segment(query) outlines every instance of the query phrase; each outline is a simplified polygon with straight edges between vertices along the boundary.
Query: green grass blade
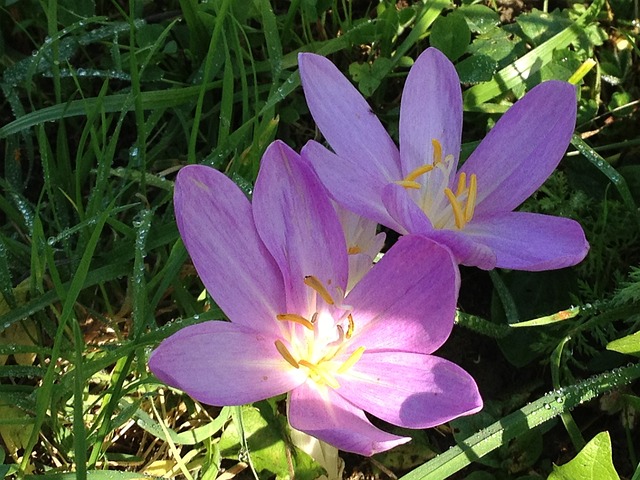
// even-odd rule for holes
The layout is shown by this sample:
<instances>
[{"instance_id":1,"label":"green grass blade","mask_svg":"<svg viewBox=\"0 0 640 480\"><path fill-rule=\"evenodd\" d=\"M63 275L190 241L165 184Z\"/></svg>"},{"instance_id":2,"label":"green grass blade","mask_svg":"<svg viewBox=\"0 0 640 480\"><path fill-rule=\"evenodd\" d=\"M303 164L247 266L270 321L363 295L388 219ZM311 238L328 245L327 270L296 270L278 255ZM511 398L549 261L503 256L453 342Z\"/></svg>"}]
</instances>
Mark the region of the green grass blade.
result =
<instances>
[{"instance_id":1,"label":"green grass blade","mask_svg":"<svg viewBox=\"0 0 640 480\"><path fill-rule=\"evenodd\" d=\"M554 391L512 413L477 433L404 476L399 480L442 480L454 474L472 462L479 459L527 431L552 419L560 414L615 388L627 385L640 377L640 364L633 365L607 372L590 378L577 384Z\"/></svg>"},{"instance_id":2,"label":"green grass blade","mask_svg":"<svg viewBox=\"0 0 640 480\"><path fill-rule=\"evenodd\" d=\"M34 111L27 114L7 124L0 128L0 139L44 123L70 117L87 115L100 105L104 112L111 112L130 111L134 109L130 94L115 94L104 98L89 98L71 101L65 104L60 104ZM201 90L207 91L220 86L220 81L196 86L142 92L140 95L141 107L146 110L175 107L192 101L198 98Z\"/></svg>"},{"instance_id":3,"label":"green grass blade","mask_svg":"<svg viewBox=\"0 0 640 480\"><path fill-rule=\"evenodd\" d=\"M626 206L630 211L635 213L636 220L640 227L640 213L637 208L630 190L623 176L601 156L584 141L578 135L574 134L571 141L572 145L590 162L607 177L616 188Z\"/></svg>"}]
</instances>

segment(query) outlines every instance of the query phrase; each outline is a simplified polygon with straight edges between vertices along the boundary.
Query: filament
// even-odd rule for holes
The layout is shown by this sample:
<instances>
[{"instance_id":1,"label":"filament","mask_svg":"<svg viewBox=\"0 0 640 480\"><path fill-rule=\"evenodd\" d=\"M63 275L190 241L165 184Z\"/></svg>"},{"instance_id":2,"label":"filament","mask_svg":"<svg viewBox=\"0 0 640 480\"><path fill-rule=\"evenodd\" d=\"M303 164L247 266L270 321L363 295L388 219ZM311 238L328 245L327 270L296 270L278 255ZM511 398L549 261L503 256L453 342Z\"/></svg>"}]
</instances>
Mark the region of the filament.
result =
<instances>
[{"instance_id":1,"label":"filament","mask_svg":"<svg viewBox=\"0 0 640 480\"><path fill-rule=\"evenodd\" d=\"M448 199L451 204L454 216L455 224L458 229L463 229L465 222L464 218L464 214L456 196L454 194L451 189L445 187L444 192Z\"/></svg>"},{"instance_id":2,"label":"filament","mask_svg":"<svg viewBox=\"0 0 640 480\"><path fill-rule=\"evenodd\" d=\"M307 368L316 375L319 379L323 380L326 384L335 389L339 388L340 386L336 379L328 372L323 368L318 365L312 363L305 360L300 360L299 364Z\"/></svg>"},{"instance_id":3,"label":"filament","mask_svg":"<svg viewBox=\"0 0 640 480\"><path fill-rule=\"evenodd\" d=\"M477 178L476 174L471 174L470 181L469 191L466 204L465 211L465 221L468 222L472 219L474 213L476 200L477 196Z\"/></svg>"},{"instance_id":4,"label":"filament","mask_svg":"<svg viewBox=\"0 0 640 480\"><path fill-rule=\"evenodd\" d=\"M344 363L338 368L337 373L341 374L347 372L361 357L365 350L365 346L361 346L356 349Z\"/></svg>"}]
</instances>

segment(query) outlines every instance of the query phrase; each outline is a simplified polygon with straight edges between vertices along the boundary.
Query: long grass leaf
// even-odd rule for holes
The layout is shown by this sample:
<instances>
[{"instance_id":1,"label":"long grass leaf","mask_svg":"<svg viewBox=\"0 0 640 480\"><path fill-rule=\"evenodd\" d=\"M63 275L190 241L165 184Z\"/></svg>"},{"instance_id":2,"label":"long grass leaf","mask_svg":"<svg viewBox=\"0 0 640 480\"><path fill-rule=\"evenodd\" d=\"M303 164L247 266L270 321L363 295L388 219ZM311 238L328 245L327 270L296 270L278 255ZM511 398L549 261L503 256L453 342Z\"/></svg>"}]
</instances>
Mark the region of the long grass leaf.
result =
<instances>
[{"instance_id":1,"label":"long grass leaf","mask_svg":"<svg viewBox=\"0 0 640 480\"><path fill-rule=\"evenodd\" d=\"M640 364L634 364L630 366L603 373L571 386L553 391L485 428L460 443L404 476L399 480L441 480L449 477L468 465L533 428L540 425L577 406L615 388L627 385L640 377Z\"/></svg>"}]
</instances>

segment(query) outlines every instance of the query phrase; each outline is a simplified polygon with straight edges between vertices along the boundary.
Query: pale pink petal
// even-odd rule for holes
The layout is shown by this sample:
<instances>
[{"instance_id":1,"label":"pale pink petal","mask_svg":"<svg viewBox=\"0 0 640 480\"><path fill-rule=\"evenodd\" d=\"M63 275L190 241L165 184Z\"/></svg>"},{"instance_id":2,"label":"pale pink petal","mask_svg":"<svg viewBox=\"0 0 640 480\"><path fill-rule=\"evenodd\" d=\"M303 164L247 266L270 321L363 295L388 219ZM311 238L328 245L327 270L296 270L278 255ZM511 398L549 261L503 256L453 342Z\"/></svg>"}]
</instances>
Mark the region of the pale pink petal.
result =
<instances>
[{"instance_id":1,"label":"pale pink petal","mask_svg":"<svg viewBox=\"0 0 640 480\"><path fill-rule=\"evenodd\" d=\"M471 174L477 175L477 201L475 211L476 216L512 211L541 186L557 166L568 147L575 126L577 105L575 85L559 81L547 81L535 87L505 113L464 164L459 172L465 172L469 179Z\"/></svg>"},{"instance_id":2,"label":"pale pink petal","mask_svg":"<svg viewBox=\"0 0 640 480\"><path fill-rule=\"evenodd\" d=\"M184 391L197 400L207 404L219 406L247 404L287 392L303 383L307 375L293 367L281 356L275 346L277 337L236 324L220 321L210 321L184 328L166 339L153 351L149 359L149 368L162 382Z\"/></svg>"},{"instance_id":3,"label":"pale pink petal","mask_svg":"<svg viewBox=\"0 0 640 480\"><path fill-rule=\"evenodd\" d=\"M411 235L400 238L397 242L354 288L344 302L352 306L354 327L351 347L345 354L362 345L369 351L401 351L425 353L432 353L446 341L453 327L459 286L459 276L457 264L448 249L424 237Z\"/></svg>"},{"instance_id":4,"label":"pale pink petal","mask_svg":"<svg viewBox=\"0 0 640 480\"><path fill-rule=\"evenodd\" d=\"M459 157L462 128L462 97L459 79L453 64L436 48L429 48L416 59L409 73L403 90L400 113L400 150L402 170L405 176L413 170L426 164L432 164L434 151L432 140L440 141L443 156L452 155L456 164Z\"/></svg>"},{"instance_id":5,"label":"pale pink petal","mask_svg":"<svg viewBox=\"0 0 640 480\"><path fill-rule=\"evenodd\" d=\"M410 441L410 437L402 437L390 434L379 429L371 424L362 411L336 393L333 389L326 387L318 387L310 381L291 391L289 402L289 419L291 426L330 444L341 450L367 456L391 449L396 446Z\"/></svg>"},{"instance_id":6,"label":"pale pink petal","mask_svg":"<svg viewBox=\"0 0 640 480\"><path fill-rule=\"evenodd\" d=\"M233 322L254 328L278 332L275 315L282 312L285 306L284 283L277 265L257 234L249 201L238 187L222 173L206 166L194 165L182 168L178 174L175 185L174 202L177 224L184 243L198 273L207 290L225 313Z\"/></svg>"},{"instance_id":7,"label":"pale pink petal","mask_svg":"<svg viewBox=\"0 0 640 480\"><path fill-rule=\"evenodd\" d=\"M497 267L531 271L551 270L575 265L584 259L589 249L582 227L576 221L565 218L525 212L511 212L500 215L497 214L484 219L478 219L468 225L465 231L475 240L486 245L497 254Z\"/></svg>"},{"instance_id":8,"label":"pale pink petal","mask_svg":"<svg viewBox=\"0 0 640 480\"><path fill-rule=\"evenodd\" d=\"M337 393L358 407L390 423L407 428L427 428L439 425L458 417L479 411L483 404L476 383L468 373L454 363L435 356L401 352L380 352L369 353L365 351L361 358L349 371L335 377L341 385Z\"/></svg>"},{"instance_id":9,"label":"pale pink petal","mask_svg":"<svg viewBox=\"0 0 640 480\"><path fill-rule=\"evenodd\" d=\"M318 127L333 150L341 157L361 164L363 170L379 172L380 177L399 179L399 153L396 146L363 97L344 75L327 58L309 53L300 53L298 59L302 86L309 109Z\"/></svg>"},{"instance_id":10,"label":"pale pink petal","mask_svg":"<svg viewBox=\"0 0 640 480\"><path fill-rule=\"evenodd\" d=\"M382 202L381 195L385 186L401 177L399 167L394 176L385 177L381 172L358 162L350 157L340 157L314 141L309 141L302 149L301 154L302 158L310 162L333 199L344 207L364 217L369 218L392 229L396 230L400 227L389 215Z\"/></svg>"},{"instance_id":11,"label":"pale pink petal","mask_svg":"<svg viewBox=\"0 0 640 480\"><path fill-rule=\"evenodd\" d=\"M288 311L304 315L316 293L304 283L305 276L314 276L322 282L332 294L346 291L348 276L347 249L343 232L334 208L324 188L308 163L301 160L298 154L278 140L270 145L264 155L254 191L253 208L256 226L264 243L275 259L283 273L287 295ZM251 268L254 275L260 271Z\"/></svg>"}]
</instances>

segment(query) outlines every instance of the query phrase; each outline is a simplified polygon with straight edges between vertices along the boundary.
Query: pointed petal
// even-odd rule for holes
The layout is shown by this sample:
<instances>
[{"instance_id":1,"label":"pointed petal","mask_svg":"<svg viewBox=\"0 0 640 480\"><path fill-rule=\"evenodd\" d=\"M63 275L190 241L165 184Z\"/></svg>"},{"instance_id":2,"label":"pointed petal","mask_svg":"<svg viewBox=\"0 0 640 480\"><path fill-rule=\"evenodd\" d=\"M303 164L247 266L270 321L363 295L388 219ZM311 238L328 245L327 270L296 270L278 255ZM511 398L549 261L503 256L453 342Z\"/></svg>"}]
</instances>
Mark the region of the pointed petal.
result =
<instances>
[{"instance_id":1,"label":"pointed petal","mask_svg":"<svg viewBox=\"0 0 640 480\"><path fill-rule=\"evenodd\" d=\"M473 238L491 248L497 256L497 267L531 271L538 271L562 268L574 265L583 260L589 249L582 227L572 219L525 212L510 212L500 215L495 215L486 219L471 222L466 229Z\"/></svg>"},{"instance_id":2,"label":"pointed petal","mask_svg":"<svg viewBox=\"0 0 640 480\"><path fill-rule=\"evenodd\" d=\"M468 373L452 362L435 356L401 352L393 352L369 353L365 351L362 357L343 377L337 376L341 386L337 392L358 407L392 424L409 428L428 428L442 424L459 416L466 415L479 411L483 405L476 383Z\"/></svg>"},{"instance_id":3,"label":"pointed petal","mask_svg":"<svg viewBox=\"0 0 640 480\"><path fill-rule=\"evenodd\" d=\"M401 176L399 168L393 178L385 178L380 171L370 168L351 157L340 157L314 141L309 141L303 148L301 152L302 158L310 162L320 179L336 202L348 209L364 217L368 218L396 230L397 225L389 215L382 204L381 194L385 186Z\"/></svg>"},{"instance_id":4,"label":"pointed petal","mask_svg":"<svg viewBox=\"0 0 640 480\"><path fill-rule=\"evenodd\" d=\"M371 424L362 411L344 399L332 389L327 387L323 388L308 382L291 391L289 406L289 419L291 426L309 434L336 447L341 450L367 456L391 449L396 446L410 441L410 437L401 437L384 432Z\"/></svg>"},{"instance_id":5,"label":"pointed petal","mask_svg":"<svg viewBox=\"0 0 640 480\"><path fill-rule=\"evenodd\" d=\"M568 146L575 126L577 105L575 87L569 83L558 81L547 81L535 87L505 113L461 168L460 172L477 175L478 192L475 215L480 216L494 212L505 212L513 210L541 186L560 162Z\"/></svg>"},{"instance_id":6,"label":"pointed petal","mask_svg":"<svg viewBox=\"0 0 640 480\"><path fill-rule=\"evenodd\" d=\"M259 238L254 223L250 203L238 187L223 174L209 167L192 164L181 169L175 182L174 203L177 223L181 236L199 275L208 291L220 307L233 322L270 331L278 331L274 315L281 312L285 305L285 301L282 276L274 260Z\"/></svg>"},{"instance_id":7,"label":"pointed petal","mask_svg":"<svg viewBox=\"0 0 640 480\"><path fill-rule=\"evenodd\" d=\"M411 198L404 188L398 185L390 185L385 188L383 199L386 208L394 219L403 226L403 231L412 234L422 235L446 246L451 250L458 263L469 266L475 266L487 270L495 268L496 257L492 249L485 245L476 241L464 231L434 229L425 214Z\"/></svg>"},{"instance_id":8,"label":"pointed petal","mask_svg":"<svg viewBox=\"0 0 640 480\"><path fill-rule=\"evenodd\" d=\"M350 292L345 302L353 307L354 333L352 339L352 350L364 344L367 352L395 350L431 354L445 342L453 327L460 280L457 266L449 250L424 237L411 235L401 238Z\"/></svg>"},{"instance_id":9,"label":"pointed petal","mask_svg":"<svg viewBox=\"0 0 640 480\"><path fill-rule=\"evenodd\" d=\"M400 147L401 163L404 176L418 167L433 163L434 149L432 143L434 139L440 142L443 156L453 155L456 165L459 157L462 129L462 97L459 79L453 64L436 48L429 48L418 57L409 73L403 90L400 113Z\"/></svg>"},{"instance_id":10,"label":"pointed petal","mask_svg":"<svg viewBox=\"0 0 640 480\"><path fill-rule=\"evenodd\" d=\"M275 346L276 337L259 332L246 327L223 321L210 321L184 328L166 339L153 351L149 359L149 369L164 383L184 391L194 398L204 403L218 406L247 404L287 392L304 382L306 375L293 367L280 355Z\"/></svg>"},{"instance_id":11,"label":"pointed petal","mask_svg":"<svg viewBox=\"0 0 640 480\"><path fill-rule=\"evenodd\" d=\"M276 141L269 146L263 157L261 167L254 190L253 207L256 226L263 241L277 262L283 274L287 293L288 311L304 315L314 294L313 290L303 283L306 276L314 275L326 286L341 289L343 295L347 285L348 273L347 250L344 235L336 213L326 192L308 163L302 161L298 155L282 142Z\"/></svg>"},{"instance_id":12,"label":"pointed petal","mask_svg":"<svg viewBox=\"0 0 640 480\"><path fill-rule=\"evenodd\" d=\"M301 53L298 58L301 80L308 107L318 127L331 147L340 157L352 159L368 169L378 172L385 178L399 179L399 153L396 146L363 97L349 81L327 58L309 53Z\"/></svg>"}]
</instances>

